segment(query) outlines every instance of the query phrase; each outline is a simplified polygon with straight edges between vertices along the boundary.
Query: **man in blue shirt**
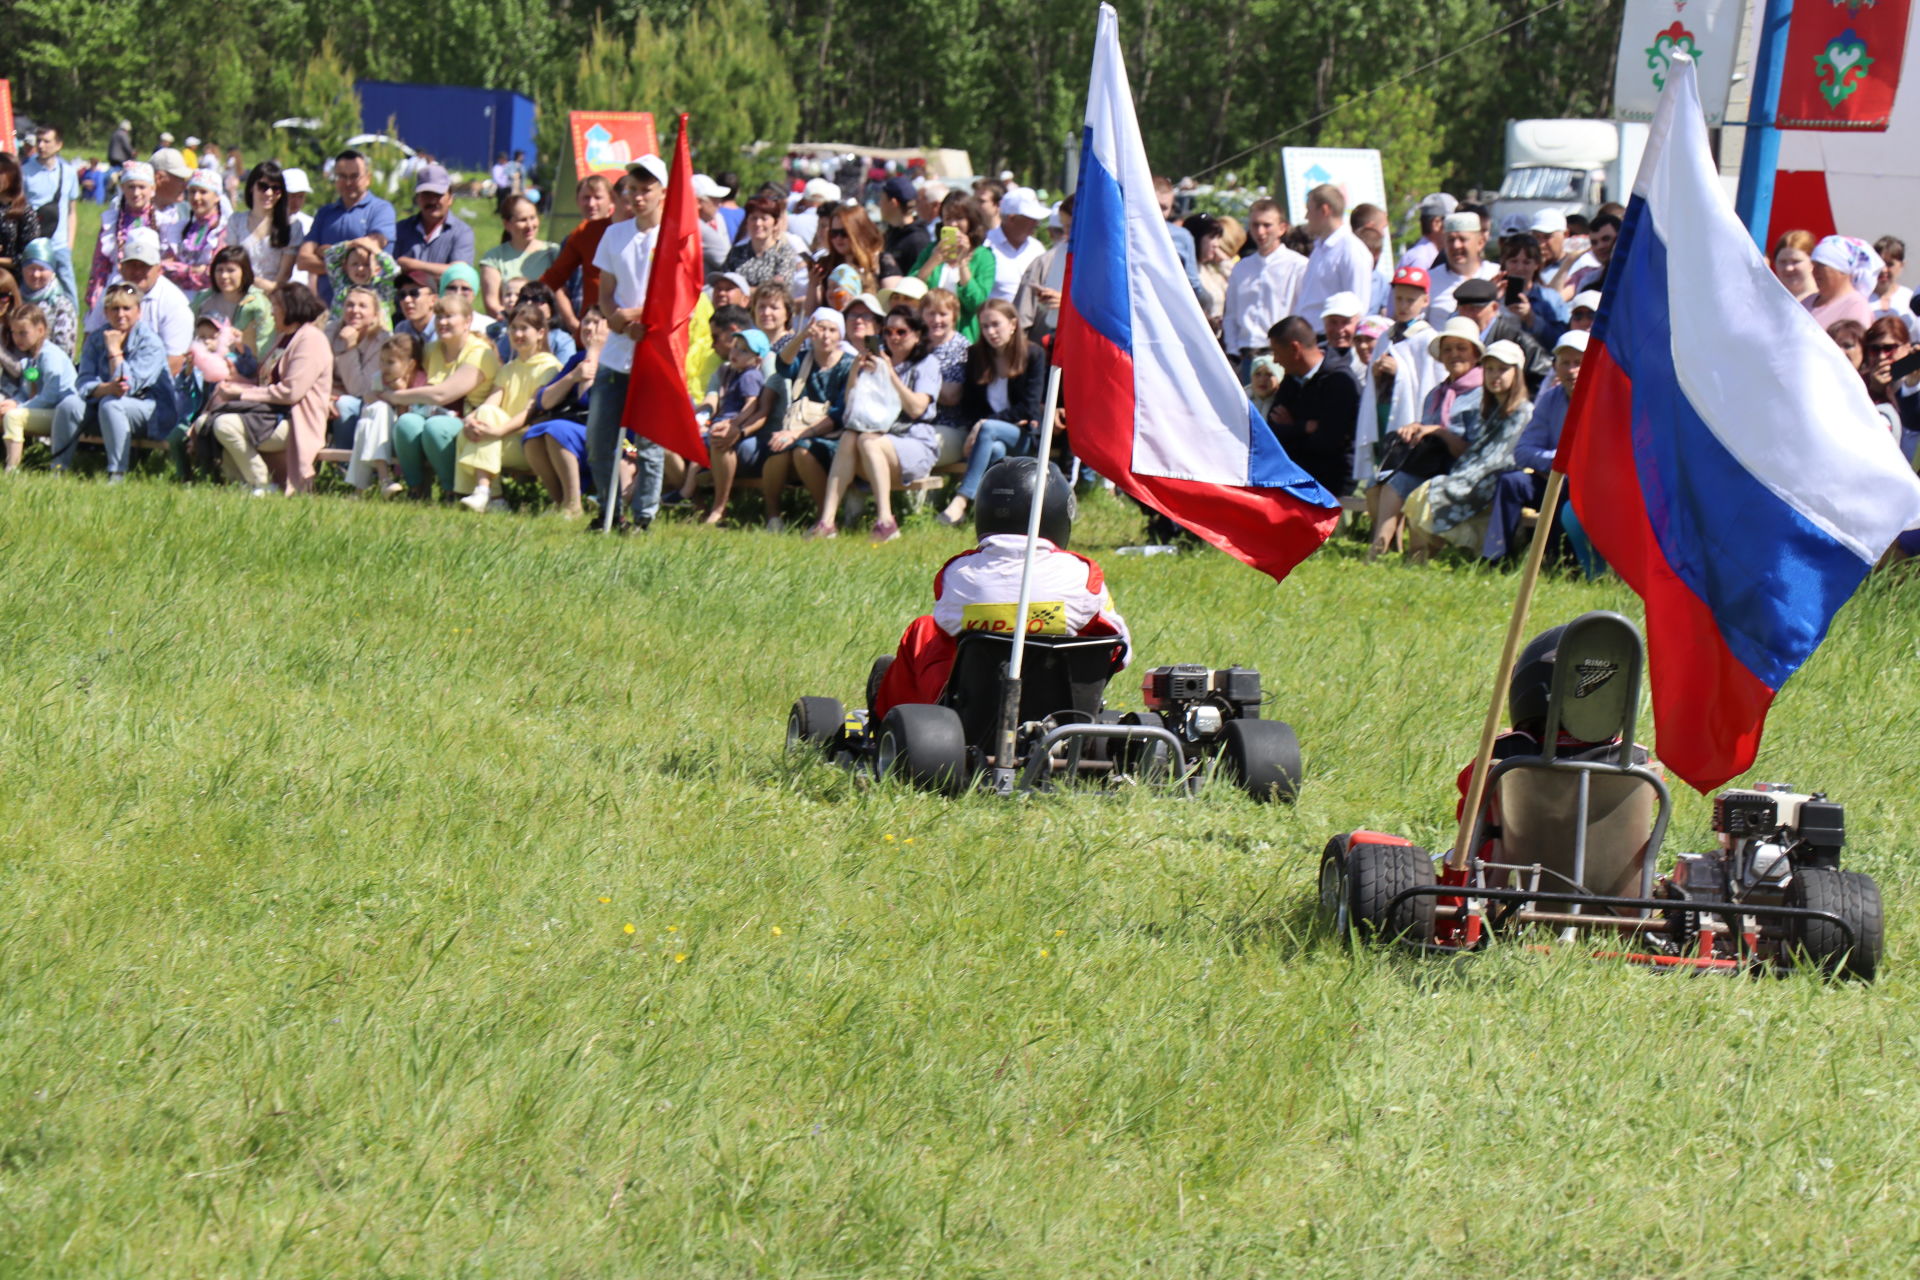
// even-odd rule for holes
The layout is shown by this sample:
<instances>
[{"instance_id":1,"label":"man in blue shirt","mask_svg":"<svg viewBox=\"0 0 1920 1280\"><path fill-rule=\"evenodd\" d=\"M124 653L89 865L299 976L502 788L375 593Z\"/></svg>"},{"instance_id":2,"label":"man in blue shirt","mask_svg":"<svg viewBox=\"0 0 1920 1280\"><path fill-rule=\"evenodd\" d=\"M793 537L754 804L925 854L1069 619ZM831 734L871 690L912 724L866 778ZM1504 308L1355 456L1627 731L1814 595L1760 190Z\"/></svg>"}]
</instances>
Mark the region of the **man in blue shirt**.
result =
<instances>
[{"instance_id":1,"label":"man in blue shirt","mask_svg":"<svg viewBox=\"0 0 1920 1280\"><path fill-rule=\"evenodd\" d=\"M69 297L78 300L77 285L72 264L72 250L77 228L73 210L79 196L77 176L72 166L58 157L64 143L59 130L52 125L42 125L37 133L34 151L21 166L28 203L42 216L41 234L52 241L55 274ZM45 210L58 209L52 220L48 222Z\"/></svg>"},{"instance_id":2,"label":"man in blue shirt","mask_svg":"<svg viewBox=\"0 0 1920 1280\"><path fill-rule=\"evenodd\" d=\"M416 214L397 223L397 234L390 251L401 269L411 279L437 287L440 275L453 263L473 264L475 257L474 233L464 220L452 214L449 174L439 164L425 164L416 173L414 191Z\"/></svg>"},{"instance_id":3,"label":"man in blue shirt","mask_svg":"<svg viewBox=\"0 0 1920 1280\"><path fill-rule=\"evenodd\" d=\"M331 303L332 290L323 253L331 246L370 235L379 240L383 248L394 245L398 224L392 204L370 193L371 165L363 153L349 149L336 156L332 175L339 199L326 205L318 212L299 252L297 266L311 275L323 302Z\"/></svg>"}]
</instances>

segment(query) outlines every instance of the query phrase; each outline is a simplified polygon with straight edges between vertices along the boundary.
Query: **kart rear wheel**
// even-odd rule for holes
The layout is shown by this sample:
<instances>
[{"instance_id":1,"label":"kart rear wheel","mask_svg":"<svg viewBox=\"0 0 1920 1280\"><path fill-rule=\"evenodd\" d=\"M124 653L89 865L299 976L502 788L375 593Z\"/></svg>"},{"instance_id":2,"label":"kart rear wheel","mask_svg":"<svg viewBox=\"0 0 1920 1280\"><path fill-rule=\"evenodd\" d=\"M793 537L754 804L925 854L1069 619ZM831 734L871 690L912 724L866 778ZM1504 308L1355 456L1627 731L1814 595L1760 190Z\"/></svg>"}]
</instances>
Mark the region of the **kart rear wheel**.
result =
<instances>
[{"instance_id":1,"label":"kart rear wheel","mask_svg":"<svg viewBox=\"0 0 1920 1280\"><path fill-rule=\"evenodd\" d=\"M1222 753L1224 766L1233 780L1257 800L1290 803L1296 798L1302 773L1299 745L1294 732L1286 722L1252 719L1234 719L1225 725L1222 737Z\"/></svg>"},{"instance_id":2,"label":"kart rear wheel","mask_svg":"<svg viewBox=\"0 0 1920 1280\"><path fill-rule=\"evenodd\" d=\"M1793 937L1795 960L1816 965L1829 975L1871 981L1875 978L1884 943L1884 922L1881 896L1876 881L1865 873L1820 867L1797 867L1787 894L1788 905L1832 913L1847 925L1852 935L1826 921L1805 919L1794 921Z\"/></svg>"},{"instance_id":3,"label":"kart rear wheel","mask_svg":"<svg viewBox=\"0 0 1920 1280\"><path fill-rule=\"evenodd\" d=\"M875 705L877 692L883 679L895 660L895 655L883 655L875 659L871 667L866 687L866 705L870 709Z\"/></svg>"},{"instance_id":4,"label":"kart rear wheel","mask_svg":"<svg viewBox=\"0 0 1920 1280\"><path fill-rule=\"evenodd\" d=\"M1403 901L1397 910L1388 911L1394 897L1409 888L1434 882L1431 855L1417 846L1356 841L1349 835L1334 836L1323 852L1319 876L1320 916L1347 943L1389 940L1405 937L1418 943L1432 940L1434 897L1423 895Z\"/></svg>"},{"instance_id":5,"label":"kart rear wheel","mask_svg":"<svg viewBox=\"0 0 1920 1280\"><path fill-rule=\"evenodd\" d=\"M1164 780L1171 766L1170 751L1164 740L1119 740L1113 748L1117 770L1139 783L1151 783ZM1119 724L1160 728L1166 727L1164 719L1157 711L1122 712Z\"/></svg>"},{"instance_id":6,"label":"kart rear wheel","mask_svg":"<svg viewBox=\"0 0 1920 1280\"><path fill-rule=\"evenodd\" d=\"M880 781L894 776L923 789L955 796L969 783L965 734L959 715L949 707L933 704L902 704L891 709L882 723L875 752L875 775Z\"/></svg>"},{"instance_id":7,"label":"kart rear wheel","mask_svg":"<svg viewBox=\"0 0 1920 1280\"><path fill-rule=\"evenodd\" d=\"M792 705L787 726L786 746L789 751L806 746L826 751L845 726L845 712L840 700L828 697L801 697Z\"/></svg>"}]
</instances>

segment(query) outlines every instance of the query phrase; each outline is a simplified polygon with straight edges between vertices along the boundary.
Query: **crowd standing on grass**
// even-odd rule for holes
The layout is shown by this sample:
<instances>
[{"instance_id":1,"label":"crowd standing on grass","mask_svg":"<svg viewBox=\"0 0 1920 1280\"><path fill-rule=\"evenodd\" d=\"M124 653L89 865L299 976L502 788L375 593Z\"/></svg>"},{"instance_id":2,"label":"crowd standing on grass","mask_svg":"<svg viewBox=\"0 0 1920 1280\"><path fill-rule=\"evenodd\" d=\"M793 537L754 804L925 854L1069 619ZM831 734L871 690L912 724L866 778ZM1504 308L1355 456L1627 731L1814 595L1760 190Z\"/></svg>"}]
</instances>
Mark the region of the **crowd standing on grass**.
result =
<instances>
[{"instance_id":1,"label":"crowd standing on grass","mask_svg":"<svg viewBox=\"0 0 1920 1280\"><path fill-rule=\"evenodd\" d=\"M23 465L29 439L45 438L54 471L98 441L110 483L124 478L140 442L165 443L180 478L226 479L260 495L311 491L322 466L338 465L353 492L505 511L508 475L530 475L561 518L582 518L590 501L619 507L618 529L645 530L665 508L685 506L711 527L739 517L741 492L757 488L764 527L777 533L801 509L808 538L838 537L840 520L870 505L875 542L898 538L900 492L952 484L936 520L961 525L990 465L1037 451L1073 209L1003 175L959 187L898 164L853 169L851 193L823 177L743 192L733 174L693 175L707 285L695 314L686 377L710 456L699 468L624 426L624 406L668 176L656 155L578 183L579 225L550 242L522 157L501 155L491 171L503 236L485 247L455 209L453 177L429 157L409 165L410 211L374 194L368 157L345 149L324 166L334 197L308 212L309 175L190 138L141 154L123 121L103 167L68 164L58 127L40 127L24 160L0 152L0 405L8 471ZM1530 521L1599 570L1570 510L1536 512L1608 279L1624 208L1604 205L1589 218L1546 209L1496 229L1489 209L1436 192L1417 205L1418 238L1395 255L1388 212L1324 184L1309 191L1298 227L1274 199L1255 199L1243 218L1180 210L1176 184L1155 179L1161 210L1193 294L1277 439L1307 473L1369 524L1369 555L1511 557ZM1891 373L1920 336L1900 242L1788 231L1771 250L1773 272L1851 360L1891 434L1910 461L1920 440L1920 377ZM76 210L83 186L107 202L96 240L78 244ZM1062 404L1055 424L1063 461L1071 463L1073 411Z\"/></svg>"}]
</instances>

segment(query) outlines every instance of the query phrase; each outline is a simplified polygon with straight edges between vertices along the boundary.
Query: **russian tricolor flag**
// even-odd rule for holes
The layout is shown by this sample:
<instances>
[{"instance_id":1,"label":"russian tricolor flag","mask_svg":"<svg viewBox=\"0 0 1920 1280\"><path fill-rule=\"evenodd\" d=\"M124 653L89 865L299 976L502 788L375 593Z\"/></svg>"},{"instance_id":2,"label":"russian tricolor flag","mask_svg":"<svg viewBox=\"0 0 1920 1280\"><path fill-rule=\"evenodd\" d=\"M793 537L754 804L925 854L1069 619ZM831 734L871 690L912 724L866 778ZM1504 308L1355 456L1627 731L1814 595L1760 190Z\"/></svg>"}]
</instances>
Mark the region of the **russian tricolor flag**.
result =
<instances>
[{"instance_id":1,"label":"russian tricolor flag","mask_svg":"<svg viewBox=\"0 0 1920 1280\"><path fill-rule=\"evenodd\" d=\"M1279 579L1325 541L1338 519L1338 502L1293 462L1254 410L1189 286L1159 209L1121 55L1114 9L1101 5L1057 342L1074 451L1085 463L1133 496L1225 551Z\"/></svg>"},{"instance_id":2,"label":"russian tricolor flag","mask_svg":"<svg viewBox=\"0 0 1920 1280\"><path fill-rule=\"evenodd\" d=\"M1674 773L1706 792L1750 768L1773 697L1825 636L1831 620L1900 531L1920 521L1920 484L1870 404L1861 379L1812 317L1775 279L1726 199L1712 161L1692 63L1676 57L1651 130L1556 463L1567 474L1575 510L1598 550L1645 602L1658 754Z\"/></svg>"}]
</instances>

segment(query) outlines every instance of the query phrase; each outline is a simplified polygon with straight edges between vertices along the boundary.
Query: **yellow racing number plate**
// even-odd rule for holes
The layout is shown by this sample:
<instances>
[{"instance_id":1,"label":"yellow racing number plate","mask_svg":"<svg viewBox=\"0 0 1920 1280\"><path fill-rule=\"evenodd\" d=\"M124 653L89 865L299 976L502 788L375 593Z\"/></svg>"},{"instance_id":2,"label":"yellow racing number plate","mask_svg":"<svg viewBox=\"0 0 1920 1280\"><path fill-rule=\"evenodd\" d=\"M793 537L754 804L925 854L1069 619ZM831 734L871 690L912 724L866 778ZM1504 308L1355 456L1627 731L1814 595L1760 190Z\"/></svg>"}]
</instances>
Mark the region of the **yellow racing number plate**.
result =
<instances>
[{"instance_id":1,"label":"yellow racing number plate","mask_svg":"<svg viewBox=\"0 0 1920 1280\"><path fill-rule=\"evenodd\" d=\"M962 606L962 630L1011 635L1015 629L1017 618L1017 605L1012 603L975 603ZM1032 601L1029 606L1027 635L1067 635L1065 605L1063 601Z\"/></svg>"}]
</instances>

